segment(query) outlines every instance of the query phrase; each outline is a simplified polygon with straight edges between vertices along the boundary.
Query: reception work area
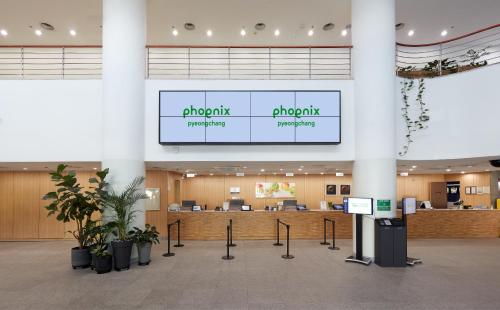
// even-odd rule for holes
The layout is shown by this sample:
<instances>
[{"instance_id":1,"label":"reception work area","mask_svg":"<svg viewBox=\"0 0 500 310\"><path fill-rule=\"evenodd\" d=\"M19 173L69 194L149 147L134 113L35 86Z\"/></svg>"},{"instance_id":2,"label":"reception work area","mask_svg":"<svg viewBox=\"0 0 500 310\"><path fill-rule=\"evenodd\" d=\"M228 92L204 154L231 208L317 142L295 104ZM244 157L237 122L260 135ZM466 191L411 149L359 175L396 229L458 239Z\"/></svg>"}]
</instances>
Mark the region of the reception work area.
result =
<instances>
[{"instance_id":1,"label":"reception work area","mask_svg":"<svg viewBox=\"0 0 500 310\"><path fill-rule=\"evenodd\" d=\"M324 0L209 0L2 0L0 16L0 309L423 309L500 309L500 162L498 84L500 73L500 1Z\"/></svg>"}]
</instances>

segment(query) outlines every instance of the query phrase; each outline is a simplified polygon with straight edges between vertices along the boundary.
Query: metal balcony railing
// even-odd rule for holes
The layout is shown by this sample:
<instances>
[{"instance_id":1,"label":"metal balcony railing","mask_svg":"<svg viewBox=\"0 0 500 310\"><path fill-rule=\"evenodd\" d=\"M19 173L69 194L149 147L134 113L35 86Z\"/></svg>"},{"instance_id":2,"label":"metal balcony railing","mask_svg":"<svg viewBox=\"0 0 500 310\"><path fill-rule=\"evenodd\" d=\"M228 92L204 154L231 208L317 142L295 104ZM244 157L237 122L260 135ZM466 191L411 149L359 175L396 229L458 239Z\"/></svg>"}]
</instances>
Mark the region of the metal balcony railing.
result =
<instances>
[{"instance_id":1,"label":"metal balcony railing","mask_svg":"<svg viewBox=\"0 0 500 310\"><path fill-rule=\"evenodd\" d=\"M305 47L199 47L165 46L146 46L147 56L146 77L150 79L351 79L351 46ZM0 79L99 79L101 76L102 58L100 46L9 46L0 48Z\"/></svg>"},{"instance_id":2,"label":"metal balcony railing","mask_svg":"<svg viewBox=\"0 0 500 310\"><path fill-rule=\"evenodd\" d=\"M469 70L489 65L500 63L500 23L477 31L444 41L426 44L406 44L398 43L396 49L397 74L402 77L415 78L420 78L441 76Z\"/></svg>"}]
</instances>

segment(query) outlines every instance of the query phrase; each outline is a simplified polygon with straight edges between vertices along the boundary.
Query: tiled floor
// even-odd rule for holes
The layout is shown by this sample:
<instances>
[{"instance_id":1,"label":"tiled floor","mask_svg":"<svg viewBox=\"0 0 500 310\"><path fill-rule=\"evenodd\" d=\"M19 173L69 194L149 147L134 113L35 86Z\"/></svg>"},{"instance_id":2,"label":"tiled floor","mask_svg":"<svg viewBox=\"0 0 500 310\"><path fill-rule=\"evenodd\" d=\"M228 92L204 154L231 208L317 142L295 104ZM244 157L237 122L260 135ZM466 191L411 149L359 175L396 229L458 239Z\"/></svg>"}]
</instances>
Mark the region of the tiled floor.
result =
<instances>
[{"instance_id":1,"label":"tiled floor","mask_svg":"<svg viewBox=\"0 0 500 310\"><path fill-rule=\"evenodd\" d=\"M371 309L500 309L500 239L483 240L416 240L409 243L410 256L423 258L424 264L409 268L381 268L373 264L367 267L361 265L345 263L344 258L351 254L351 240L338 240L341 251L330 251L316 241L291 241L291 252L297 258L290 260L281 259L285 247L272 247L272 241L236 241L238 246L231 250L236 258L232 261L221 260L225 250L223 242L186 242L183 248L173 248L177 255L169 258L162 257L166 244L155 246L151 265L144 267L134 266L131 270L98 275L89 270L72 270L69 263L69 255L72 242L0 242L0 309Z\"/></svg>"}]
</instances>

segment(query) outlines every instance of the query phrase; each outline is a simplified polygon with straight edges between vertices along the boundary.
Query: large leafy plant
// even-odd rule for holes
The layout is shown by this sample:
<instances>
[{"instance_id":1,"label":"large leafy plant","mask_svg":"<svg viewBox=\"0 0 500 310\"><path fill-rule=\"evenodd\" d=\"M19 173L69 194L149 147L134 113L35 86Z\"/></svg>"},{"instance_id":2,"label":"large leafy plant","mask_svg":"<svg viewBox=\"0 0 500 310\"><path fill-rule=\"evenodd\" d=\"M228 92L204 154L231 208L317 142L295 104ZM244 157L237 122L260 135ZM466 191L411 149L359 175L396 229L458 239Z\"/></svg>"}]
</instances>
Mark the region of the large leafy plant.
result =
<instances>
[{"instance_id":1,"label":"large leafy plant","mask_svg":"<svg viewBox=\"0 0 500 310\"><path fill-rule=\"evenodd\" d=\"M144 230L141 229L137 227L134 227L132 231L128 232L134 242L135 243L140 245L148 243L152 243L157 244L159 243L159 233L156 228L155 226L151 226L150 224L146 224Z\"/></svg>"},{"instance_id":2,"label":"large leafy plant","mask_svg":"<svg viewBox=\"0 0 500 310\"><path fill-rule=\"evenodd\" d=\"M96 177L89 178L89 182L94 185L89 190L85 190L78 182L75 171L70 171L66 172L67 165L61 164L57 166L57 170L50 173L51 179L55 184L57 190L48 193L42 198L45 200L53 200L50 204L44 207L48 210L48 217L57 213L57 220L65 223L73 221L76 223L76 230L70 232L79 243L79 248L82 249L90 244L90 232L94 223L91 216L96 212L101 211L101 207L103 199L106 194L105 187L108 184L104 181L108 173L108 169L96 172Z\"/></svg>"},{"instance_id":3,"label":"large leafy plant","mask_svg":"<svg viewBox=\"0 0 500 310\"><path fill-rule=\"evenodd\" d=\"M121 193L112 188L105 196L105 199L103 200L105 208L111 212L107 217L107 222L114 222L114 229L113 233L117 236L118 240L123 241L131 239L128 233L129 226L138 211L134 209L134 205L140 200L148 198L140 186L144 181L144 177L136 177Z\"/></svg>"},{"instance_id":4,"label":"large leafy plant","mask_svg":"<svg viewBox=\"0 0 500 310\"><path fill-rule=\"evenodd\" d=\"M92 253L98 256L107 256L112 255L107 251L108 247L108 237L112 232L114 228L114 223L112 222L104 224L98 224L97 222L93 222L96 223L90 226L89 233L92 244L92 248L91 253Z\"/></svg>"}]
</instances>

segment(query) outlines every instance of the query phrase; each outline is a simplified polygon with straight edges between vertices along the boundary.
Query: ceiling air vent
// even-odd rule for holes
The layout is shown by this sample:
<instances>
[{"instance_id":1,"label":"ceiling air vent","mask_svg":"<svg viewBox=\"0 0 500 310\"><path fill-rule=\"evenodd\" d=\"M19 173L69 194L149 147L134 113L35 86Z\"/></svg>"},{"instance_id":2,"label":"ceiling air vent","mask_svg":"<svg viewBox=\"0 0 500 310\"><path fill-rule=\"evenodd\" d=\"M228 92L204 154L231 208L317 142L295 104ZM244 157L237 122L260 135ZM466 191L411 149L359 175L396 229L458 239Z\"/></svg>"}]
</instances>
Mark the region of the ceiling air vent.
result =
<instances>
[{"instance_id":1,"label":"ceiling air vent","mask_svg":"<svg viewBox=\"0 0 500 310\"><path fill-rule=\"evenodd\" d=\"M189 22L187 22L184 24L184 28L189 31L195 30L195 28L196 28L194 24Z\"/></svg>"},{"instance_id":2,"label":"ceiling air vent","mask_svg":"<svg viewBox=\"0 0 500 310\"><path fill-rule=\"evenodd\" d=\"M401 30L405 27L405 23L398 23L395 25L395 29L397 30Z\"/></svg>"},{"instance_id":3,"label":"ceiling air vent","mask_svg":"<svg viewBox=\"0 0 500 310\"><path fill-rule=\"evenodd\" d=\"M260 22L260 23L255 24L255 29L259 31L261 31L265 29L266 25L264 23Z\"/></svg>"},{"instance_id":4,"label":"ceiling air vent","mask_svg":"<svg viewBox=\"0 0 500 310\"><path fill-rule=\"evenodd\" d=\"M54 31L55 29L55 27L50 24L45 22L41 22L40 25L42 28L48 31Z\"/></svg>"},{"instance_id":5,"label":"ceiling air vent","mask_svg":"<svg viewBox=\"0 0 500 310\"><path fill-rule=\"evenodd\" d=\"M330 31L330 30L334 29L335 25L335 24L330 22L330 23L325 24L322 28L324 31Z\"/></svg>"}]
</instances>

